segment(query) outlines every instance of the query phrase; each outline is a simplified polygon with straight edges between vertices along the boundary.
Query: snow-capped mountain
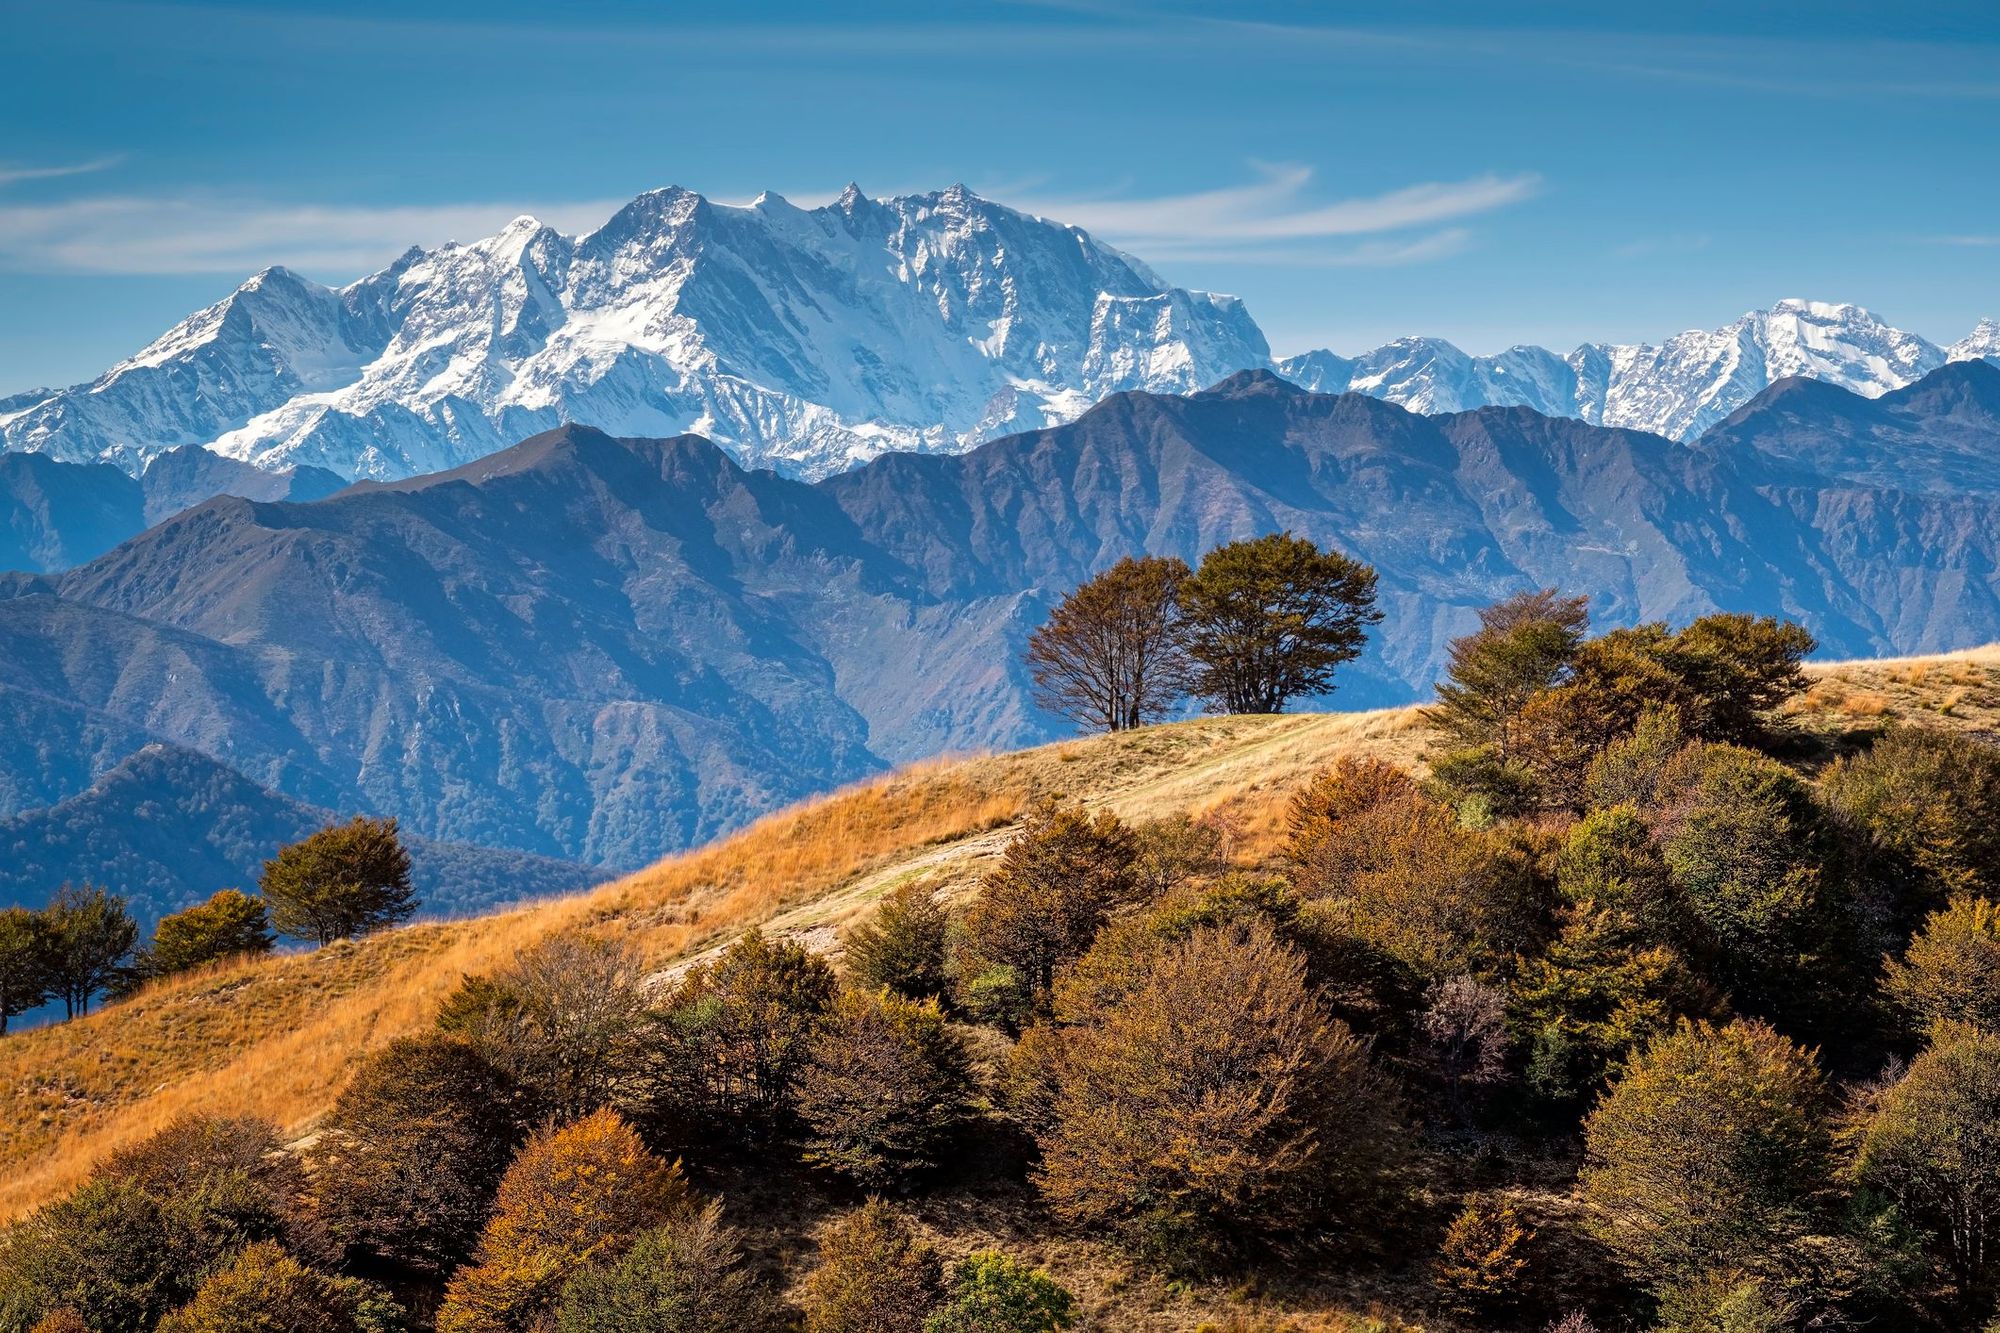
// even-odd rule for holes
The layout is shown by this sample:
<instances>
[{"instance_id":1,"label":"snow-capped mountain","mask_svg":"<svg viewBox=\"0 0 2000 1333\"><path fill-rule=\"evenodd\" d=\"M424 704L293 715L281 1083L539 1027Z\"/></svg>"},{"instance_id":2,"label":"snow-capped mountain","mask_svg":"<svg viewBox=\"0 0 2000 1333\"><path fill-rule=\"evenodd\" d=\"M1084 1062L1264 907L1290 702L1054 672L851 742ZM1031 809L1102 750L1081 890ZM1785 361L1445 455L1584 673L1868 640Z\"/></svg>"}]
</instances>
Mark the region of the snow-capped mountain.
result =
<instances>
[{"instance_id":1,"label":"snow-capped mountain","mask_svg":"<svg viewBox=\"0 0 2000 1333\"><path fill-rule=\"evenodd\" d=\"M1719 330L1684 332L1658 345L1586 344L1563 356L1542 347L1518 346L1492 356L1471 356L1442 339L1404 338L1351 359L1319 350L1278 362L1280 374L1320 392L1360 391L1426 413L1451 412L1493 405L1530 407L1546 415L1576 418L1598 425L1641 429L1683 440L1694 439L1776 381L1797 375L1819 380L1871 397L1908 386L1948 361L2000 357L2000 323L1986 319L1966 338L1946 349L1890 326L1860 306L1784 299L1768 310L1753 311Z\"/></svg>"},{"instance_id":2,"label":"snow-capped mountain","mask_svg":"<svg viewBox=\"0 0 2000 1333\"><path fill-rule=\"evenodd\" d=\"M1130 388L1185 393L1270 358L1263 335L1236 299L1172 288L1140 263L1075 230L991 203L962 188L877 202L851 186L836 203L808 211L770 194L745 207L721 205L678 187L642 194L592 233L571 239L524 216L490 239L409 252L387 269L338 290L271 268L88 385L0 404L6 447L140 467L152 454L192 442L269 468L313 464L353 477L395 478L453 467L567 421L629 436L705 433L745 462L812 477L892 449L955 451L997 435L1070 420L1105 395Z\"/></svg>"},{"instance_id":3,"label":"snow-capped mountain","mask_svg":"<svg viewBox=\"0 0 2000 1333\"><path fill-rule=\"evenodd\" d=\"M1948 349L1892 327L1860 307L1787 300L1717 330L1682 333L1657 346L1589 344L1563 355L1532 345L1475 357L1438 338L1404 338L1353 358L1319 350L1273 363L1263 334L1237 299L1171 287L1142 263L1060 223L1029 216L955 187L929 194L873 201L851 185L835 203L807 211L771 194L738 208L675 187L641 195L593 232L572 239L524 216L487 240L410 251L384 270L337 290L273 267L88 384L0 398L0 443L77 462L110 461L137 475L151 457L191 443L269 469L319 466L349 478L393 479L456 467L562 423L588 424L624 437L704 433L747 464L815 478L890 450L956 452L1004 434L1066 422L1114 391L1196 391L1242 369L1274 369L1310 390L1364 392L1428 414L1501 404L1692 440L1777 379L1801 374L1873 396L1910 384L1948 360L2000 357L2000 323L1988 320Z\"/></svg>"}]
</instances>

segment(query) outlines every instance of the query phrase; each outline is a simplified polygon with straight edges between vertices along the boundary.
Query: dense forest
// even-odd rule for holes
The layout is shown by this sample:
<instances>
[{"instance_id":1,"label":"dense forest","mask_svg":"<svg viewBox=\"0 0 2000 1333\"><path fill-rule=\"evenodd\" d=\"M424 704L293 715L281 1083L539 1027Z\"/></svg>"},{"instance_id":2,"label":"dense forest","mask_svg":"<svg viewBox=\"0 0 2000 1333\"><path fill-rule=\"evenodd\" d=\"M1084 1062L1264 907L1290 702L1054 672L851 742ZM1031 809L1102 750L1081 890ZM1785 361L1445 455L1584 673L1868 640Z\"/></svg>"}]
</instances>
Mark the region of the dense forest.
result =
<instances>
[{"instance_id":1,"label":"dense forest","mask_svg":"<svg viewBox=\"0 0 2000 1333\"><path fill-rule=\"evenodd\" d=\"M1366 758L1335 763L1295 795L1277 854L1243 858L1224 820L1140 821L1052 799L1031 810L973 896L948 901L919 878L899 885L847 932L836 963L797 940L753 930L682 970L652 975L629 946L577 929L460 983L425 1033L380 1048L305 1139L255 1120L194 1116L99 1164L86 1184L12 1226L0 1241L0 1330L562 1330L1001 1331L1081 1327L1077 1299L1021 1250L941 1255L918 1216L1020 1181L1039 1230L1104 1237L1148 1273L1275 1294L1316 1274L1362 1274L1392 1296L1376 1327L1728 1330L1985 1327L2000 1284L2000 749L1953 731L1906 725L1828 740L1788 724L1812 638L1793 624L1735 615L1591 634L1583 602L1545 590L1500 602L1460 641L1427 719L1437 739L1422 773ZM1370 613L1367 573L1267 541L1262 553L1333 596L1293 603L1290 638L1238 617L1256 551L1199 571L1125 568L1057 613L1039 655L1052 691L1144 643L1151 683L1123 674L1078 705L1109 729L1144 723L1181 690L1242 706L1288 692L1240 669L1262 642L1281 687L1290 642L1341 661ZM813 1244L786 1266L749 1244L749 1218L812 1218ZM1279 1314L1244 1315L1238 1330L1323 1327ZM1208 627L1209 641L1184 661L1180 616ZM1215 654L1216 626L1234 626L1234 654Z\"/></svg>"}]
</instances>

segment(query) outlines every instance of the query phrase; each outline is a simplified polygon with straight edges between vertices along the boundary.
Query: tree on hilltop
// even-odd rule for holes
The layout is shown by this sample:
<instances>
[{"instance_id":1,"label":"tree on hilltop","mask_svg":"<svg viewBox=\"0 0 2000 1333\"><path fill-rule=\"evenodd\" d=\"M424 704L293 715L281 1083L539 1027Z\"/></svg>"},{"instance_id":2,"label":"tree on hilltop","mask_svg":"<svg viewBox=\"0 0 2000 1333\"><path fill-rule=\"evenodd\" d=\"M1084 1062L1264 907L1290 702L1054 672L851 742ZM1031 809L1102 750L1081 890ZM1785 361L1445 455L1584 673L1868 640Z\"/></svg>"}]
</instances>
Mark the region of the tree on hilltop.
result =
<instances>
[{"instance_id":1,"label":"tree on hilltop","mask_svg":"<svg viewBox=\"0 0 2000 1333\"><path fill-rule=\"evenodd\" d=\"M49 943L45 919L39 914L23 908L0 909L0 1035L4 1035L11 1018L38 1008L50 996Z\"/></svg>"},{"instance_id":2,"label":"tree on hilltop","mask_svg":"<svg viewBox=\"0 0 2000 1333\"><path fill-rule=\"evenodd\" d=\"M1052 611L1047 622L1031 636L1025 656L1035 683L1038 706L1107 732L1131 728L1165 717L1185 691L1186 661L1177 637L1179 589L1190 574L1187 565L1176 557L1128 557L1075 589Z\"/></svg>"},{"instance_id":3,"label":"tree on hilltop","mask_svg":"<svg viewBox=\"0 0 2000 1333\"><path fill-rule=\"evenodd\" d=\"M1181 639L1193 664L1193 691L1219 710L1234 713L1277 713L1293 698L1332 692L1336 668L1359 655L1368 627L1382 618L1375 604L1377 576L1373 568L1286 532L1221 546L1209 552L1180 589Z\"/></svg>"},{"instance_id":4,"label":"tree on hilltop","mask_svg":"<svg viewBox=\"0 0 2000 1333\"><path fill-rule=\"evenodd\" d=\"M137 925L127 909L126 900L98 887L65 885L57 891L43 915L48 943L49 989L63 1000L69 1018L89 1013L90 1000L120 977L123 963L137 939Z\"/></svg>"},{"instance_id":5,"label":"tree on hilltop","mask_svg":"<svg viewBox=\"0 0 2000 1333\"><path fill-rule=\"evenodd\" d=\"M297 843L285 846L265 866L259 887L270 911L271 924L282 934L322 945L396 924L412 916L418 906L410 878L410 858L400 842L396 819L373 819L358 816L345 826L330 826Z\"/></svg>"},{"instance_id":6,"label":"tree on hilltop","mask_svg":"<svg viewBox=\"0 0 2000 1333\"><path fill-rule=\"evenodd\" d=\"M173 975L223 958L268 952L273 943L264 902L233 888L219 891L205 902L161 918L150 943L140 951L135 964L136 977L142 981Z\"/></svg>"}]
</instances>

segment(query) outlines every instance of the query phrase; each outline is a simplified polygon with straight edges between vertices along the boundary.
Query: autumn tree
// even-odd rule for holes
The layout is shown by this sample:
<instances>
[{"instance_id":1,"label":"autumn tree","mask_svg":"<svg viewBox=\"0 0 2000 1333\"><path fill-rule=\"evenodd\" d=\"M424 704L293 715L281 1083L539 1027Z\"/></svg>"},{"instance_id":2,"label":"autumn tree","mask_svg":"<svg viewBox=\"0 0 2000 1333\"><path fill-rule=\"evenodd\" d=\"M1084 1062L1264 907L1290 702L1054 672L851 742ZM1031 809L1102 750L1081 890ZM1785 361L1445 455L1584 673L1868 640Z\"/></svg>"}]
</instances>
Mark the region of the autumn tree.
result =
<instances>
[{"instance_id":1,"label":"autumn tree","mask_svg":"<svg viewBox=\"0 0 2000 1333\"><path fill-rule=\"evenodd\" d=\"M23 907L0 909L0 1035L4 1035L12 1018L36 1009L50 997L52 981L50 975L50 945L46 917Z\"/></svg>"},{"instance_id":2,"label":"autumn tree","mask_svg":"<svg viewBox=\"0 0 2000 1333\"><path fill-rule=\"evenodd\" d=\"M1450 808L1415 792L1374 803L1292 840L1294 855L1305 857L1294 876L1301 897L1338 912L1350 928L1431 981L1488 970L1509 952L1534 946L1546 930L1549 907L1547 888L1535 873L1534 864L1509 829L1467 829Z\"/></svg>"},{"instance_id":3,"label":"autumn tree","mask_svg":"<svg viewBox=\"0 0 2000 1333\"><path fill-rule=\"evenodd\" d=\"M1887 997L1922 1031L1943 1022L1961 1021L2000 1033L2000 906L1985 898L1959 897L1930 915L1901 958L1887 961L1884 984Z\"/></svg>"},{"instance_id":4,"label":"autumn tree","mask_svg":"<svg viewBox=\"0 0 2000 1333\"><path fill-rule=\"evenodd\" d=\"M1566 907L1559 934L1545 951L1524 960L1510 988L1510 1016L1525 1045L1525 1077L1534 1094L1565 1109L1575 1109L1608 1081L1619 1077L1632 1054L1672 1030L1680 1019L1713 1017L1718 1003L1674 949L1651 938L1624 908L1591 904Z\"/></svg>"},{"instance_id":5,"label":"autumn tree","mask_svg":"<svg viewBox=\"0 0 2000 1333\"><path fill-rule=\"evenodd\" d=\"M437 1321L438 1333L526 1333L551 1327L566 1283L589 1265L616 1260L642 1233L686 1215L695 1206L679 1169L649 1152L636 1132L608 1108L569 1125L545 1129L526 1144L503 1178L473 1262L453 1275Z\"/></svg>"},{"instance_id":6,"label":"autumn tree","mask_svg":"<svg viewBox=\"0 0 2000 1333\"><path fill-rule=\"evenodd\" d=\"M404 1313L382 1289L356 1279L326 1274L307 1267L275 1243L261 1242L242 1249L227 1266L205 1281L188 1304L168 1315L158 1326L161 1333L400 1333Z\"/></svg>"},{"instance_id":7,"label":"autumn tree","mask_svg":"<svg viewBox=\"0 0 2000 1333\"><path fill-rule=\"evenodd\" d=\"M1940 1027L1933 1047L1916 1057L1900 1080L1883 1092L1861 1132L1854 1170L1861 1179L1894 1199L1906 1216L1930 1231L1962 1292L1982 1291L2000 1272L2000 1033L1961 1024Z\"/></svg>"},{"instance_id":8,"label":"autumn tree","mask_svg":"<svg viewBox=\"0 0 2000 1333\"><path fill-rule=\"evenodd\" d=\"M1518 593L1479 611L1480 629L1450 643L1445 680L1437 686L1438 703L1425 711L1425 720L1445 736L1449 750L1484 752L1502 766L1514 760L1519 714L1533 697L1560 682L1588 626L1587 597L1564 598L1554 588Z\"/></svg>"},{"instance_id":9,"label":"autumn tree","mask_svg":"<svg viewBox=\"0 0 2000 1333\"><path fill-rule=\"evenodd\" d=\"M1133 829L1135 846L1133 868L1137 894L1143 900L1158 900L1194 881L1223 874L1229 866L1225 850L1227 835L1224 825L1211 817L1198 818L1180 814L1142 822Z\"/></svg>"},{"instance_id":10,"label":"autumn tree","mask_svg":"<svg viewBox=\"0 0 2000 1333\"><path fill-rule=\"evenodd\" d=\"M1821 788L1833 810L1866 833L1880 857L1878 872L1894 877L1908 906L1922 912L1937 908L1956 895L2000 896L2000 748L1940 729L1906 726L1884 735L1862 754L1837 760L1822 777Z\"/></svg>"},{"instance_id":11,"label":"autumn tree","mask_svg":"<svg viewBox=\"0 0 2000 1333\"><path fill-rule=\"evenodd\" d=\"M1337 836L1345 823L1390 802L1414 798L1421 794L1417 782L1405 771L1385 761L1371 757L1359 758L1343 754L1326 768L1319 771L1289 800L1283 858L1292 866L1318 880L1337 871L1321 862L1324 855L1337 854L1345 840Z\"/></svg>"},{"instance_id":12,"label":"autumn tree","mask_svg":"<svg viewBox=\"0 0 2000 1333\"><path fill-rule=\"evenodd\" d=\"M953 1269L943 1304L931 1313L924 1325L924 1333L1053 1333L1073 1326L1077 1316L1077 1304L1073 1296L1043 1270L1033 1268L1006 1255L991 1251L971 1254Z\"/></svg>"},{"instance_id":13,"label":"autumn tree","mask_svg":"<svg viewBox=\"0 0 2000 1333\"><path fill-rule=\"evenodd\" d=\"M1192 690L1216 709L1231 713L1276 713L1294 698L1331 693L1337 668L1360 654L1368 627L1382 618L1375 605L1377 576L1373 568L1284 532L1222 546L1210 551L1180 589L1183 641L1193 664Z\"/></svg>"},{"instance_id":14,"label":"autumn tree","mask_svg":"<svg viewBox=\"0 0 2000 1333\"><path fill-rule=\"evenodd\" d=\"M1082 954L1112 910L1134 898L1137 846L1131 831L1109 811L1093 816L1082 808L1042 804L1025 815L1020 832L1005 849L1000 866L986 876L977 899L965 915L961 995L970 1009L1016 1022L1046 997L1059 965Z\"/></svg>"},{"instance_id":15,"label":"autumn tree","mask_svg":"<svg viewBox=\"0 0 2000 1333\"><path fill-rule=\"evenodd\" d=\"M1599 1219L1598 1238L1618 1256L1635 1280L1660 1293L1720 1269L1769 1273L1791 1243L1811 1230L1813 1199L1830 1179L1830 1137L1823 1113L1824 1087L1813 1057L1765 1025L1739 1022L1720 1028L1694 1023L1654 1042L1634 1060L1585 1123L1587 1163L1580 1184Z\"/></svg>"},{"instance_id":16,"label":"autumn tree","mask_svg":"<svg viewBox=\"0 0 2000 1333\"><path fill-rule=\"evenodd\" d=\"M223 889L205 902L161 918L148 945L141 949L135 961L135 973L141 980L151 980L189 970L223 958L268 952L273 944L264 903L235 889Z\"/></svg>"},{"instance_id":17,"label":"autumn tree","mask_svg":"<svg viewBox=\"0 0 2000 1333\"><path fill-rule=\"evenodd\" d=\"M1808 683L1802 663L1819 646L1813 635L1798 623L1737 613L1713 613L1699 617L1673 636L1664 658L1694 696L1694 729L1703 739L1754 747L1767 744L1774 738L1775 714L1782 704L1805 689Z\"/></svg>"},{"instance_id":18,"label":"autumn tree","mask_svg":"<svg viewBox=\"0 0 2000 1333\"><path fill-rule=\"evenodd\" d=\"M752 929L710 962L693 967L664 999L654 1031L656 1045L648 1095L653 1114L696 1134L704 1132L764 1138L790 1131L795 1113L798 1090L814 1037L837 991L835 974L828 962L795 942L775 940Z\"/></svg>"},{"instance_id":19,"label":"autumn tree","mask_svg":"<svg viewBox=\"0 0 2000 1333\"><path fill-rule=\"evenodd\" d=\"M1686 947L1690 957L1748 1013L1822 1021L1842 1000L1827 990L1846 940L1840 884L1825 868L1831 849L1821 813L1810 789L1792 770L1762 755L1731 745L1705 744L1688 747L1670 762L1661 780L1664 811L1656 825L1656 839L1691 928Z\"/></svg>"},{"instance_id":20,"label":"autumn tree","mask_svg":"<svg viewBox=\"0 0 2000 1333\"><path fill-rule=\"evenodd\" d=\"M1222 929L1201 928L1153 956L1122 998L1067 1032L1036 1180L1051 1209L1068 1223L1107 1233L1172 1269L1207 1268L1249 1247L1304 1240L1356 1225L1393 1181L1401 1142L1393 1095L1369 1059L1366 1045L1328 1014L1307 983L1303 959L1255 921Z\"/></svg>"},{"instance_id":21,"label":"autumn tree","mask_svg":"<svg viewBox=\"0 0 2000 1333\"><path fill-rule=\"evenodd\" d=\"M93 1333L149 1333L167 1312L187 1301L213 1271L245 1246L278 1238L285 1223L271 1208L268 1194L238 1171L204 1173L183 1190L156 1192L130 1176L93 1177L69 1195L39 1209L0 1236L0 1331L26 1333L44 1317L62 1311L74 1312Z\"/></svg>"},{"instance_id":22,"label":"autumn tree","mask_svg":"<svg viewBox=\"0 0 2000 1333\"><path fill-rule=\"evenodd\" d=\"M1529 1251L1535 1231L1523 1223L1512 1205L1484 1198L1474 1198L1452 1219L1440 1244L1433 1280L1454 1310L1467 1316L1490 1315L1518 1302L1520 1284L1529 1266Z\"/></svg>"},{"instance_id":23,"label":"autumn tree","mask_svg":"<svg viewBox=\"0 0 2000 1333\"><path fill-rule=\"evenodd\" d=\"M347 824L330 826L297 843L286 846L264 866L259 888L269 910L271 924L280 934L324 945L401 922L414 914L418 905L410 878L411 862L399 838L396 819L373 819L358 816Z\"/></svg>"},{"instance_id":24,"label":"autumn tree","mask_svg":"<svg viewBox=\"0 0 2000 1333\"><path fill-rule=\"evenodd\" d=\"M972 1083L969 1055L962 1040L949 1028L935 999L916 1002L888 991L849 989L836 1000L814 1039L800 1083L799 1112L807 1131L802 1154L808 1164L833 1170L868 1188L893 1188L939 1163L942 1149L969 1118Z\"/></svg>"},{"instance_id":25,"label":"autumn tree","mask_svg":"<svg viewBox=\"0 0 2000 1333\"><path fill-rule=\"evenodd\" d=\"M1179 590L1190 574L1187 565L1176 557L1127 557L1069 593L1030 639L1025 657L1035 682L1037 705L1081 724L1112 731L1136 727L1168 715L1185 692L1187 664L1179 639Z\"/></svg>"},{"instance_id":26,"label":"autumn tree","mask_svg":"<svg viewBox=\"0 0 2000 1333\"><path fill-rule=\"evenodd\" d=\"M525 1100L524 1116L574 1119L605 1106L629 1107L639 1099L651 1010L642 984L646 969L636 951L624 943L566 930L530 945L492 976L470 977L449 997L438 1018L439 1029L468 1037L495 1064L506 1071Z\"/></svg>"},{"instance_id":27,"label":"autumn tree","mask_svg":"<svg viewBox=\"0 0 2000 1333\"><path fill-rule=\"evenodd\" d=\"M338 1098L306 1157L314 1199L332 1237L349 1254L431 1277L446 1275L472 1252L496 1188L521 1136L512 1082L471 1043L445 1034L397 1039L367 1058Z\"/></svg>"},{"instance_id":28,"label":"autumn tree","mask_svg":"<svg viewBox=\"0 0 2000 1333\"><path fill-rule=\"evenodd\" d=\"M920 882L902 884L885 896L867 919L846 933L846 967L858 983L868 988L886 988L911 1000L944 995L949 988L948 951L949 917L931 888Z\"/></svg>"},{"instance_id":29,"label":"autumn tree","mask_svg":"<svg viewBox=\"0 0 2000 1333\"><path fill-rule=\"evenodd\" d=\"M902 1216L878 1199L833 1222L820 1234L818 1263L804 1281L801 1299L807 1333L924 1333L925 1322L943 1294L942 1264L934 1248L918 1236Z\"/></svg>"},{"instance_id":30,"label":"autumn tree","mask_svg":"<svg viewBox=\"0 0 2000 1333\"><path fill-rule=\"evenodd\" d=\"M117 981L137 939L138 928L123 899L97 887L64 885L54 896L43 914L46 943L49 989L63 1000L69 1018L87 1014L93 997Z\"/></svg>"},{"instance_id":31,"label":"autumn tree","mask_svg":"<svg viewBox=\"0 0 2000 1333\"><path fill-rule=\"evenodd\" d=\"M107 1154L92 1169L91 1180L127 1182L162 1200L183 1200L210 1197L227 1203L233 1229L248 1228L248 1234L280 1240L295 1253L330 1262L336 1259L320 1221L306 1205L306 1176L297 1158L286 1152L276 1124L253 1116L227 1116L196 1112L181 1114L151 1136Z\"/></svg>"},{"instance_id":32,"label":"autumn tree","mask_svg":"<svg viewBox=\"0 0 2000 1333\"><path fill-rule=\"evenodd\" d=\"M738 1232L722 1223L722 1206L712 1202L702 1207L685 1209L658 1226L639 1234L621 1258L579 1269L564 1287L555 1322L557 1333L736 1333L784 1326L772 1297L743 1262Z\"/></svg>"}]
</instances>

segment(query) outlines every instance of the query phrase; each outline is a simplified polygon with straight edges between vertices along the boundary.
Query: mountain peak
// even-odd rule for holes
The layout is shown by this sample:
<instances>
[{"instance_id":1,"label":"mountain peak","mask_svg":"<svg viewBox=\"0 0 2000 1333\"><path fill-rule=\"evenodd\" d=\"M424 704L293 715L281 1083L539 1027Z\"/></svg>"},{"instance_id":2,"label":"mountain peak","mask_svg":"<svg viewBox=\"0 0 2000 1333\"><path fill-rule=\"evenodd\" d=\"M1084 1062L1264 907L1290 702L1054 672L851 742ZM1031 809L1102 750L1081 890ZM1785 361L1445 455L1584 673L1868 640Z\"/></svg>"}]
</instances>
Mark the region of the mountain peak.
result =
<instances>
[{"instance_id":1,"label":"mountain peak","mask_svg":"<svg viewBox=\"0 0 2000 1333\"><path fill-rule=\"evenodd\" d=\"M1239 371L1223 378L1196 396L1214 398L1243 398L1273 396L1302 396L1307 392L1295 383L1270 370L1259 368Z\"/></svg>"},{"instance_id":2,"label":"mountain peak","mask_svg":"<svg viewBox=\"0 0 2000 1333\"><path fill-rule=\"evenodd\" d=\"M1241 367L1269 365L1268 346L1240 304L1174 288L1117 251L981 199L961 182L933 194L869 201L852 182L834 206L804 212L773 191L746 207L716 205L679 185L641 193L588 235L571 240L524 216L488 239L422 252L337 291L298 286L299 298L204 311L123 367L157 372L112 389L112 376L0 415L4 444L73 459L118 458L134 469L159 449L195 443L272 470L303 463L378 481L445 471L567 421L638 439L702 432L746 464L817 477L889 450L958 451L1003 434L1069 421L1107 395L1129 389L1191 393Z\"/></svg>"}]
</instances>

